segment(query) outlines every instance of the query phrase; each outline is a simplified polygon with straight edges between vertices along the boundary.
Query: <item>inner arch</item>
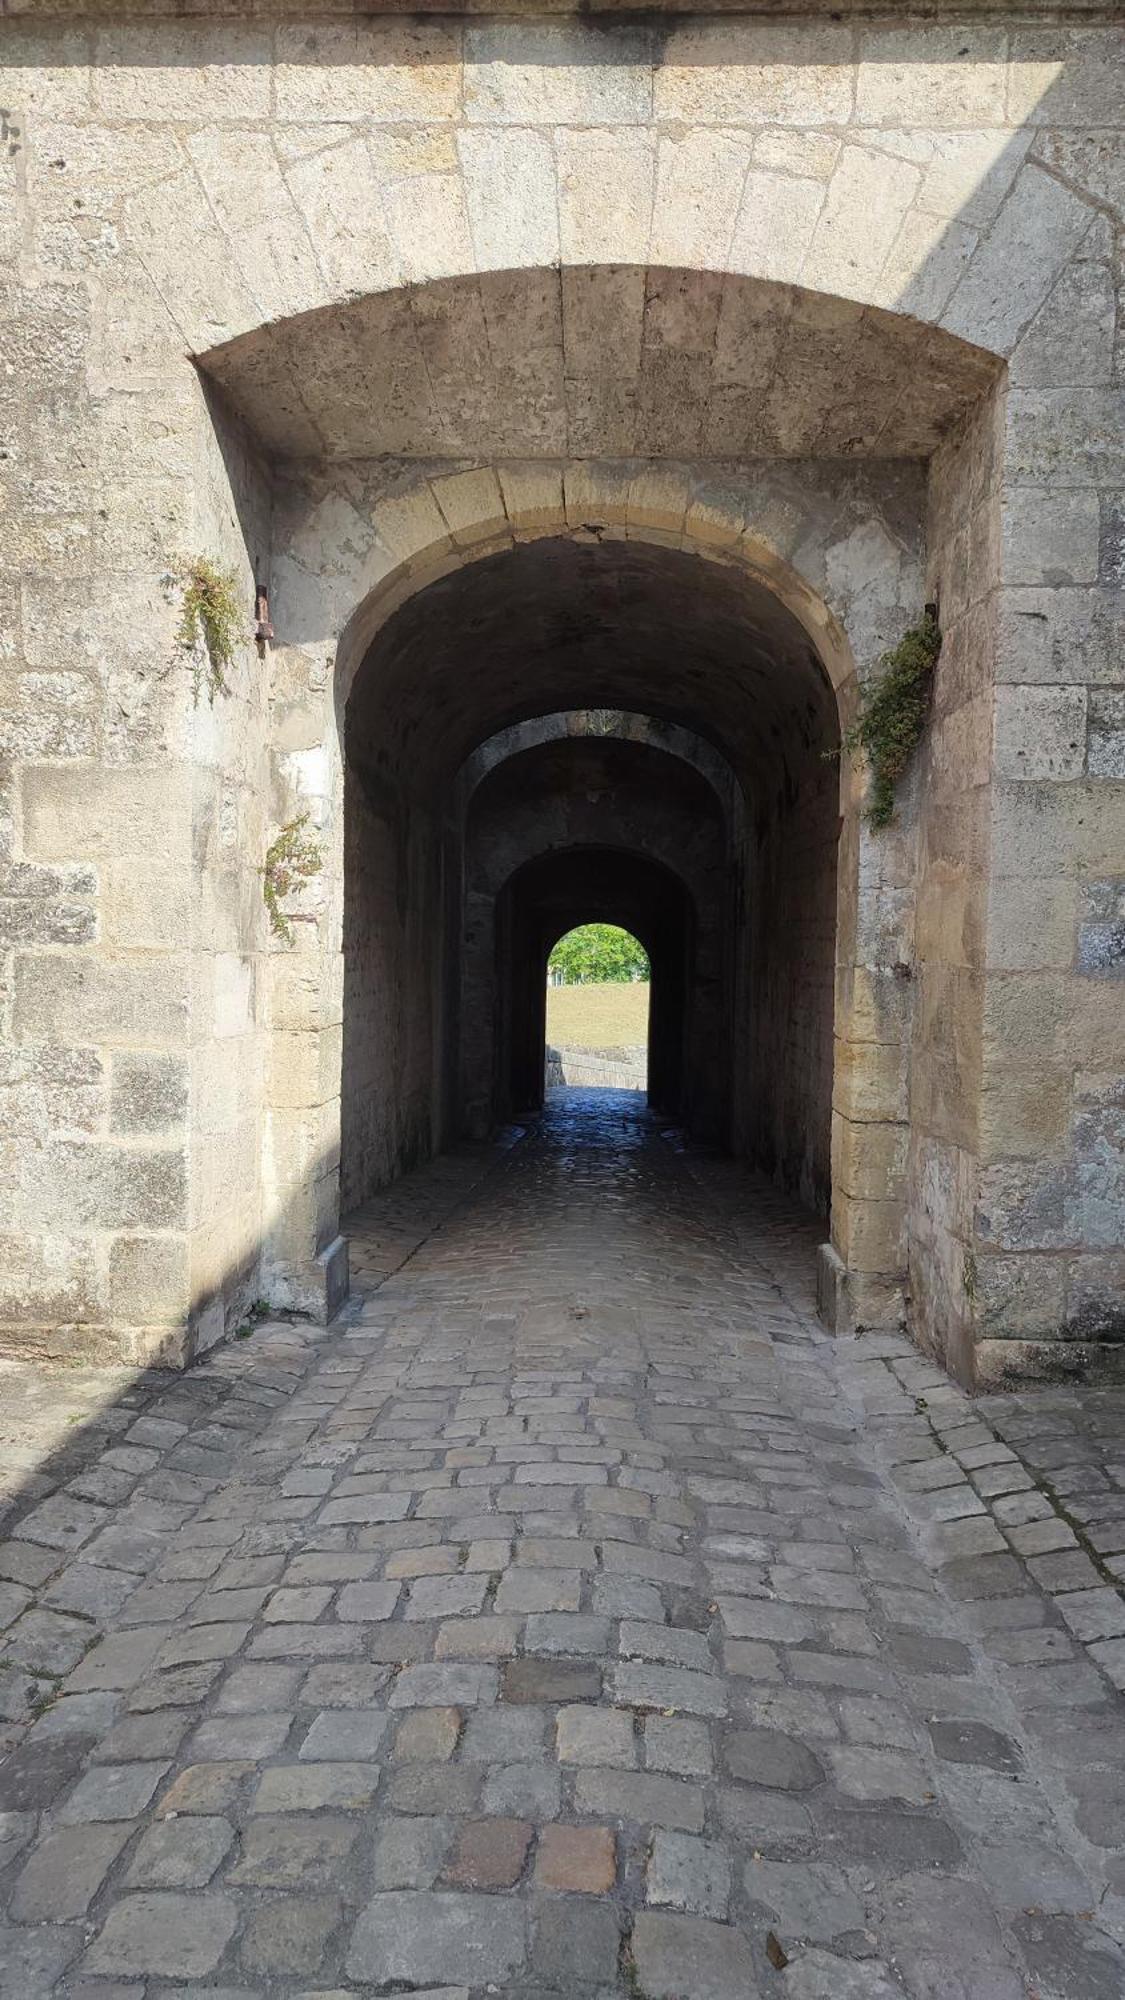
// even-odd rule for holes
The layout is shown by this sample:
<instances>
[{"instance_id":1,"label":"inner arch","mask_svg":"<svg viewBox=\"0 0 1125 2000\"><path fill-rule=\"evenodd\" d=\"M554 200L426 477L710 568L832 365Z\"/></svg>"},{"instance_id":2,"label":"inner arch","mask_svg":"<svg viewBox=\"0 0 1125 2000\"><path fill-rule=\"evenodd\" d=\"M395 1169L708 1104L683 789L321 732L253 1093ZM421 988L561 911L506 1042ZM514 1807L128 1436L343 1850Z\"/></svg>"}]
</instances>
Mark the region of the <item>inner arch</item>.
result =
<instances>
[{"instance_id":1,"label":"inner arch","mask_svg":"<svg viewBox=\"0 0 1125 2000\"><path fill-rule=\"evenodd\" d=\"M617 884L607 917L642 937L656 925L653 1038L654 1097L700 1137L747 1154L823 1209L828 1206L838 775L829 758L839 740L836 692L806 626L755 572L682 549L591 535L549 535L478 559L416 591L379 629L359 665L343 712L346 810L343 1191L345 1206L361 1201L395 1171L467 1131L479 1134L540 1095L545 921L526 898L527 869L585 874L581 896L555 885L571 924L597 913L598 894ZM647 716L647 741L520 730L536 719L592 707ZM666 888L632 920L621 885L640 871ZM506 730L513 748L470 786L457 779ZM698 743L707 773L672 751Z\"/></svg>"}]
</instances>

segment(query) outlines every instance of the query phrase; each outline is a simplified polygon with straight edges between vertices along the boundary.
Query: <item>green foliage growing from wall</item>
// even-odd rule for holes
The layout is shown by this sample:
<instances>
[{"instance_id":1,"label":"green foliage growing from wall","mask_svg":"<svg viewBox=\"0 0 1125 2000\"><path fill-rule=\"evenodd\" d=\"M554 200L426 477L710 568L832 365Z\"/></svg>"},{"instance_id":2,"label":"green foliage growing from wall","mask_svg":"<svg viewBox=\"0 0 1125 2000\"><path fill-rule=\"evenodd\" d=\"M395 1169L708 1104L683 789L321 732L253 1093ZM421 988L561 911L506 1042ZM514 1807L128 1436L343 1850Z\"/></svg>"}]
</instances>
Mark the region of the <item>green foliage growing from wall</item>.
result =
<instances>
[{"instance_id":1,"label":"green foliage growing from wall","mask_svg":"<svg viewBox=\"0 0 1125 2000\"><path fill-rule=\"evenodd\" d=\"M570 931L555 945L548 960L548 972L561 976L562 984L622 982L648 979L650 969L647 955L637 939L620 927L603 923L590 923Z\"/></svg>"},{"instance_id":2,"label":"green foliage growing from wall","mask_svg":"<svg viewBox=\"0 0 1125 2000\"><path fill-rule=\"evenodd\" d=\"M929 710L933 673L941 648L941 634L935 613L928 606L922 620L904 634L898 645L881 655L876 676L862 691L859 716L842 738L843 751L863 750L870 763L871 787L866 816L873 829L885 828L894 818L895 786L910 761L921 738Z\"/></svg>"},{"instance_id":3,"label":"green foliage growing from wall","mask_svg":"<svg viewBox=\"0 0 1125 2000\"><path fill-rule=\"evenodd\" d=\"M263 894L272 933L286 943L292 943L294 935L290 919L282 908L283 899L302 882L317 874L322 866L322 854L319 844L304 837L309 815L303 813L285 825L268 848L263 873Z\"/></svg>"},{"instance_id":4,"label":"green foliage growing from wall","mask_svg":"<svg viewBox=\"0 0 1125 2000\"><path fill-rule=\"evenodd\" d=\"M182 591L181 614L176 633L176 643L192 657L196 699L205 680L209 699L213 703L217 694L228 692L228 674L236 663L237 647L250 635L241 609L238 579L235 570L220 568L205 557L182 558L172 575Z\"/></svg>"}]
</instances>

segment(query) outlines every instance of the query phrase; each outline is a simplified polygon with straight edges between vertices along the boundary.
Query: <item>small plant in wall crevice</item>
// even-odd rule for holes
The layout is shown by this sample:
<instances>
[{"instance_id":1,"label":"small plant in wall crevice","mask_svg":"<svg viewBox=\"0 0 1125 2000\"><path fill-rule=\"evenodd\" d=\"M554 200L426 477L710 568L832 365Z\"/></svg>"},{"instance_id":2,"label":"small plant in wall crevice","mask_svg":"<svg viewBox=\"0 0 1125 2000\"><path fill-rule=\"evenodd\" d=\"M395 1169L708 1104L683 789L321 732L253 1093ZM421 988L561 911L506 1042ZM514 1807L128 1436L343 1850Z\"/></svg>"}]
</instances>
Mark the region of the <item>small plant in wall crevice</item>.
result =
<instances>
[{"instance_id":1,"label":"small plant in wall crevice","mask_svg":"<svg viewBox=\"0 0 1125 2000\"><path fill-rule=\"evenodd\" d=\"M870 764L871 786L865 818L873 829L885 828L894 819L895 785L907 767L923 734L930 706L933 673L942 645L936 606L928 605L920 622L906 632L895 647L882 654L875 677L862 691L859 716L842 737L841 752L864 751Z\"/></svg>"},{"instance_id":2,"label":"small plant in wall crevice","mask_svg":"<svg viewBox=\"0 0 1125 2000\"><path fill-rule=\"evenodd\" d=\"M294 936L291 920L282 907L283 899L297 887L320 871L323 857L319 844L304 835L310 815L302 813L284 825L267 850L263 874L263 894L272 934L291 945Z\"/></svg>"},{"instance_id":3,"label":"small plant in wall crevice","mask_svg":"<svg viewBox=\"0 0 1125 2000\"><path fill-rule=\"evenodd\" d=\"M205 557L182 558L171 572L170 581L181 591L181 613L176 632L176 644L191 656L196 700L205 684L210 702L229 691L227 676L235 664L238 646L250 635L241 609L238 578L233 568L222 568Z\"/></svg>"}]
</instances>

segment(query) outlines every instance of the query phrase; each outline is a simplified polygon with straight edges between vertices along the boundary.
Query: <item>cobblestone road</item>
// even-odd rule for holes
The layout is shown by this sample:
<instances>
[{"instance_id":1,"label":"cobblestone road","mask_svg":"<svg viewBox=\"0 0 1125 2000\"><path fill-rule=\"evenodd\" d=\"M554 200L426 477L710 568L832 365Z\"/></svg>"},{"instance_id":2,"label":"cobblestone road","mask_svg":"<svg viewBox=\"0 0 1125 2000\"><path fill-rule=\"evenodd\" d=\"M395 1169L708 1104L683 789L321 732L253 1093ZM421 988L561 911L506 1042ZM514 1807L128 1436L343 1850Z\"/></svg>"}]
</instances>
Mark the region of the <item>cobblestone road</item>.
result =
<instances>
[{"instance_id":1,"label":"cobblestone road","mask_svg":"<svg viewBox=\"0 0 1125 2000\"><path fill-rule=\"evenodd\" d=\"M555 1101L540 1131L506 1153L441 1163L358 1221L355 1264L367 1287L328 1333L268 1323L188 1374L127 1384L104 1406L104 1378L70 1384L76 1422L41 1467L28 1444L0 1557L4 1758L0 1766L0 2000L433 1994L674 2000L1118 2000L1125 1991L1125 1709L1112 1684L1125 1629L1113 1571L978 1411L899 1340L825 1341L808 1314L808 1229L734 1167L690 1161L622 1097ZM30 1438L50 1399L15 1376Z\"/></svg>"}]
</instances>

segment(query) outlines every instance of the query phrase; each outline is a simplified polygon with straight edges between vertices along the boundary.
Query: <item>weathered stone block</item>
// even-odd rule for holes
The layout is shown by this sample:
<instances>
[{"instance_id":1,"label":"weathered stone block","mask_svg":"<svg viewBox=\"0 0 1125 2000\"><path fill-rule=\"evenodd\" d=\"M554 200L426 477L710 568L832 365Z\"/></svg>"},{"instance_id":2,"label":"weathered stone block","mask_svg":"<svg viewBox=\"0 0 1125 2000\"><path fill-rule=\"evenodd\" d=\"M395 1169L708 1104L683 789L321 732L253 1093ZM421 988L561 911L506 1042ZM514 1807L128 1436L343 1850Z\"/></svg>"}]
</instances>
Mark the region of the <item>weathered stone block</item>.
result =
<instances>
[{"instance_id":1,"label":"weathered stone block","mask_svg":"<svg viewBox=\"0 0 1125 2000\"><path fill-rule=\"evenodd\" d=\"M119 1051L113 1058L111 1071L110 1116L113 1130L125 1134L158 1134L178 1125L187 1112L188 1096L187 1064L183 1056L143 1051Z\"/></svg>"},{"instance_id":2,"label":"weathered stone block","mask_svg":"<svg viewBox=\"0 0 1125 2000\"><path fill-rule=\"evenodd\" d=\"M1001 685L996 694L994 754L998 773L1009 779L1062 779L1081 776L1086 763L1087 701L1085 689Z\"/></svg>"},{"instance_id":3,"label":"weathered stone block","mask_svg":"<svg viewBox=\"0 0 1125 2000\"><path fill-rule=\"evenodd\" d=\"M186 1032L188 1009L188 974L183 956L109 961L87 955L79 957L27 954L16 957L13 1006L13 1033L21 1041L89 1041L107 1046L151 1047L179 1043Z\"/></svg>"}]
</instances>

